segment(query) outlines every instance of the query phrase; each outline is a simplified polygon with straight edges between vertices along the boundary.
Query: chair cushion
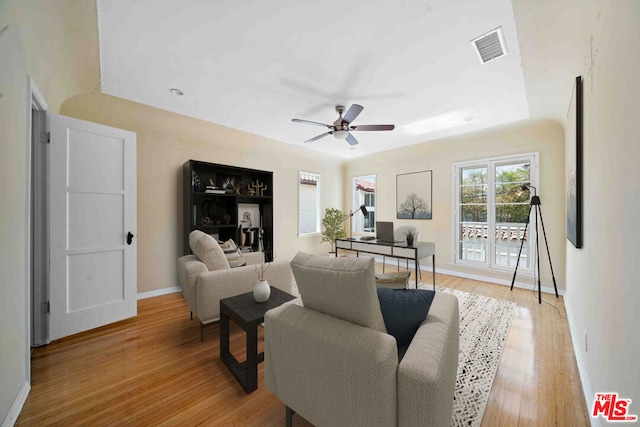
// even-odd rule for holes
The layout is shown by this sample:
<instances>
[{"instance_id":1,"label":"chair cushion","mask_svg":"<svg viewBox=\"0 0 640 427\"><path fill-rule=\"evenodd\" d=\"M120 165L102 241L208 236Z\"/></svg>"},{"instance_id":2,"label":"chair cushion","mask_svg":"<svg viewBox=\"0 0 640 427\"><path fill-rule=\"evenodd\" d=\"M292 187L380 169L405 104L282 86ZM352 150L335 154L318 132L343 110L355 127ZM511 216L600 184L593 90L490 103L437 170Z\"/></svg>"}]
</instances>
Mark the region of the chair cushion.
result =
<instances>
[{"instance_id":1,"label":"chair cushion","mask_svg":"<svg viewBox=\"0 0 640 427\"><path fill-rule=\"evenodd\" d=\"M231 268L224 253L217 241L211 236L199 230L195 230L190 233L189 238L190 247L193 253L198 259L204 263L209 271L228 269Z\"/></svg>"},{"instance_id":2,"label":"chair cushion","mask_svg":"<svg viewBox=\"0 0 640 427\"><path fill-rule=\"evenodd\" d=\"M395 337L399 349L409 345L422 322L426 319L428 312L435 295L434 291L418 289L406 289L396 290L380 287L377 292L384 321L388 333Z\"/></svg>"},{"instance_id":3,"label":"chair cushion","mask_svg":"<svg viewBox=\"0 0 640 427\"><path fill-rule=\"evenodd\" d=\"M220 246L224 253L231 268L243 266L247 264L240 250L232 239L230 239L225 242L221 243Z\"/></svg>"},{"instance_id":4,"label":"chair cushion","mask_svg":"<svg viewBox=\"0 0 640 427\"><path fill-rule=\"evenodd\" d=\"M352 257L344 258L338 258L322 256L316 256L299 252L292 261L291 266L304 307L320 312L375 330L386 332L376 291L373 258L356 258Z\"/></svg>"}]
</instances>

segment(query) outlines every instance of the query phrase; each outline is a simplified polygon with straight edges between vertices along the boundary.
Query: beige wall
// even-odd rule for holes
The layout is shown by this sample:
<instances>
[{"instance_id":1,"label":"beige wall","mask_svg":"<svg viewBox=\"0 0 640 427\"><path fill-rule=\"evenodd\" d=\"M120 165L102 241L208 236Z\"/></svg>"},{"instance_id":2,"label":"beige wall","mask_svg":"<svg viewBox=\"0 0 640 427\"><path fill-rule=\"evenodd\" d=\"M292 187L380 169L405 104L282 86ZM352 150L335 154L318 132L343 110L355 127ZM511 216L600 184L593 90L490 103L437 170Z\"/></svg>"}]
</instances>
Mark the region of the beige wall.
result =
<instances>
[{"instance_id":1,"label":"beige wall","mask_svg":"<svg viewBox=\"0 0 640 427\"><path fill-rule=\"evenodd\" d=\"M0 119L0 193L2 197L0 221L0 294L0 420L5 420L12 404L16 401L21 387L29 381L28 362L29 353L27 312L28 268L27 240L28 236L28 203L27 198L29 181L28 166L30 147L27 141L28 134L29 106L28 102L29 90L27 76L32 76L52 111L57 111L63 101L72 95L94 89L99 83L95 2L90 1L58 2L45 2L34 0L0 0Z\"/></svg>"},{"instance_id":2,"label":"beige wall","mask_svg":"<svg viewBox=\"0 0 640 427\"><path fill-rule=\"evenodd\" d=\"M274 246L278 259L290 260L299 250L315 253L329 252L329 244L320 245L320 235L298 237L298 171L302 168L322 175L322 195L323 207L339 206L342 199L342 173L339 159L261 137L102 94L93 93L74 97L64 103L61 112L66 115L137 132L138 218L138 292L142 293L177 286L176 260L182 253L182 164L190 159L274 171Z\"/></svg>"},{"instance_id":3,"label":"beige wall","mask_svg":"<svg viewBox=\"0 0 640 427\"><path fill-rule=\"evenodd\" d=\"M454 137L380 153L346 162L343 205L348 207L351 195L351 181L354 176L372 172L377 174L376 204L377 220L394 221L395 226L406 225L417 226L420 231L420 240L436 242L436 269L447 270L462 274L482 276L495 280L511 282L512 273L500 273L454 265L452 256L453 228L452 201L453 187L452 164L456 162L531 152L539 152L540 174L539 194L541 198L543 215L556 278L559 289L564 289L565 265L564 245L565 235L564 198L564 133L560 124L548 121L524 122L487 131ZM396 174L432 170L433 188L433 220L399 220L395 218L396 192ZM541 258L542 287L554 288L547 258L545 253ZM533 279L519 273L517 281L529 286L533 284Z\"/></svg>"},{"instance_id":4,"label":"beige wall","mask_svg":"<svg viewBox=\"0 0 640 427\"><path fill-rule=\"evenodd\" d=\"M580 47L584 60L575 66L575 75L583 75L584 81L584 247L576 250L567 240L567 303L579 367L590 382L586 401L591 402L595 392L619 392L621 398L632 399L630 414L640 415L640 370L638 363L640 344L638 337L640 290L637 271L633 266L638 262L640 234L640 200L638 186L640 179L640 74L640 2L633 0L600 1L581 17L588 32ZM585 350L584 333L588 333L588 350Z\"/></svg>"}]
</instances>

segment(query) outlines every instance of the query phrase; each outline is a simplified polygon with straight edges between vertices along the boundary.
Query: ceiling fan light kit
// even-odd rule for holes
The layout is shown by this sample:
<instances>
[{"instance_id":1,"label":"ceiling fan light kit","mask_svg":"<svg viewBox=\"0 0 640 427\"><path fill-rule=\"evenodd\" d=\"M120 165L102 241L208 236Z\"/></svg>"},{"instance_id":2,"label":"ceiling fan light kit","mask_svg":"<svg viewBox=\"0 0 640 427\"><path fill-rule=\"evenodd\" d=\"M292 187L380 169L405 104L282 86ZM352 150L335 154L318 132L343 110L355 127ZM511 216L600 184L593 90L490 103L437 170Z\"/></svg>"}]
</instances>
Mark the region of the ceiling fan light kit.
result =
<instances>
[{"instance_id":1,"label":"ceiling fan light kit","mask_svg":"<svg viewBox=\"0 0 640 427\"><path fill-rule=\"evenodd\" d=\"M334 138L339 139L346 139L348 135L348 131L346 130L342 130L336 130L333 134Z\"/></svg>"},{"instance_id":2,"label":"ceiling fan light kit","mask_svg":"<svg viewBox=\"0 0 640 427\"><path fill-rule=\"evenodd\" d=\"M368 125L352 126L351 124L359 115L364 108L358 104L354 104L345 112L345 107L341 105L335 106L336 111L339 115L338 119L332 124L328 124L300 119L292 119L293 122L325 127L330 131L305 141L305 143L313 142L327 135L332 135L337 139L345 140L352 146L358 144L357 139L349 132L354 131L389 131L395 128L394 124L378 125Z\"/></svg>"}]
</instances>

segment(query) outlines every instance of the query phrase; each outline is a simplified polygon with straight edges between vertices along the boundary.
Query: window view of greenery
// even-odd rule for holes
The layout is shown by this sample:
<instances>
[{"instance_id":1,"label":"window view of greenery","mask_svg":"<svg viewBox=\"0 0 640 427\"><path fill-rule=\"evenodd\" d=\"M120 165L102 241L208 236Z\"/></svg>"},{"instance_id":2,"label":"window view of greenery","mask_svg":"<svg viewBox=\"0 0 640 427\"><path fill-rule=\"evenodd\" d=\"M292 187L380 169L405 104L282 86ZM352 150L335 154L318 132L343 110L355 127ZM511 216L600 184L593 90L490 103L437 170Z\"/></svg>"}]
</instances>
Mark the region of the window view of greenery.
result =
<instances>
[{"instance_id":1,"label":"window view of greenery","mask_svg":"<svg viewBox=\"0 0 640 427\"><path fill-rule=\"evenodd\" d=\"M499 266L514 267L522 241L524 241L520 262L520 267L530 268L530 245L524 231L529 211L530 191L522 187L530 184L531 180L530 172L531 166L530 160L502 163L490 162L486 164L459 168L459 186L458 197L459 221L458 260L473 261ZM488 259L489 247L495 247L493 260ZM489 230L495 230L490 235Z\"/></svg>"},{"instance_id":2,"label":"window view of greenery","mask_svg":"<svg viewBox=\"0 0 640 427\"><path fill-rule=\"evenodd\" d=\"M530 177L529 164L524 163L519 164L496 166L496 190L495 194L496 214L496 222L501 223L526 223L529 210L529 191L523 191L520 187L530 184Z\"/></svg>"},{"instance_id":3,"label":"window view of greenery","mask_svg":"<svg viewBox=\"0 0 640 427\"><path fill-rule=\"evenodd\" d=\"M376 219L375 208L376 175L367 175L354 177L353 182L354 189L352 211L356 211L363 203L367 209L368 213L365 217L361 212L356 212L352 219L353 232L375 232L375 223Z\"/></svg>"},{"instance_id":4,"label":"window view of greenery","mask_svg":"<svg viewBox=\"0 0 640 427\"><path fill-rule=\"evenodd\" d=\"M488 203L487 205L488 175L488 167L471 167L460 169L460 198L459 202L460 216L460 228L459 255L460 259L474 261L487 262L487 248L488 242L486 238L488 228L487 219Z\"/></svg>"},{"instance_id":5,"label":"window view of greenery","mask_svg":"<svg viewBox=\"0 0 640 427\"><path fill-rule=\"evenodd\" d=\"M299 234L320 233L320 218L319 214L320 196L319 190L320 188L320 175L301 171L299 174Z\"/></svg>"}]
</instances>

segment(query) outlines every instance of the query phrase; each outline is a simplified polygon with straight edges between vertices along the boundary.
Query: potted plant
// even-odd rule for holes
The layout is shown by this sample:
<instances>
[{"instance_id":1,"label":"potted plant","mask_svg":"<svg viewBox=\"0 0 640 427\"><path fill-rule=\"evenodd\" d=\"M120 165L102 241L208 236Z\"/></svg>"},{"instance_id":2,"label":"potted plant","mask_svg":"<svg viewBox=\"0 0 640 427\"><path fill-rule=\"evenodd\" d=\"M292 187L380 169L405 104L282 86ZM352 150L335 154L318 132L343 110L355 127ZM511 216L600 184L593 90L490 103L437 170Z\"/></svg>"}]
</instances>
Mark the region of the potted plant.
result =
<instances>
[{"instance_id":1,"label":"potted plant","mask_svg":"<svg viewBox=\"0 0 640 427\"><path fill-rule=\"evenodd\" d=\"M321 242L329 242L331 245L331 253L335 253L335 240L339 238L345 238L347 235L343 227L343 223L349 216L339 209L333 208L326 208L322 223L322 238Z\"/></svg>"},{"instance_id":2,"label":"potted plant","mask_svg":"<svg viewBox=\"0 0 640 427\"><path fill-rule=\"evenodd\" d=\"M412 230L408 230L405 234L408 247L409 246L413 246L414 238L415 236L413 231Z\"/></svg>"}]
</instances>

